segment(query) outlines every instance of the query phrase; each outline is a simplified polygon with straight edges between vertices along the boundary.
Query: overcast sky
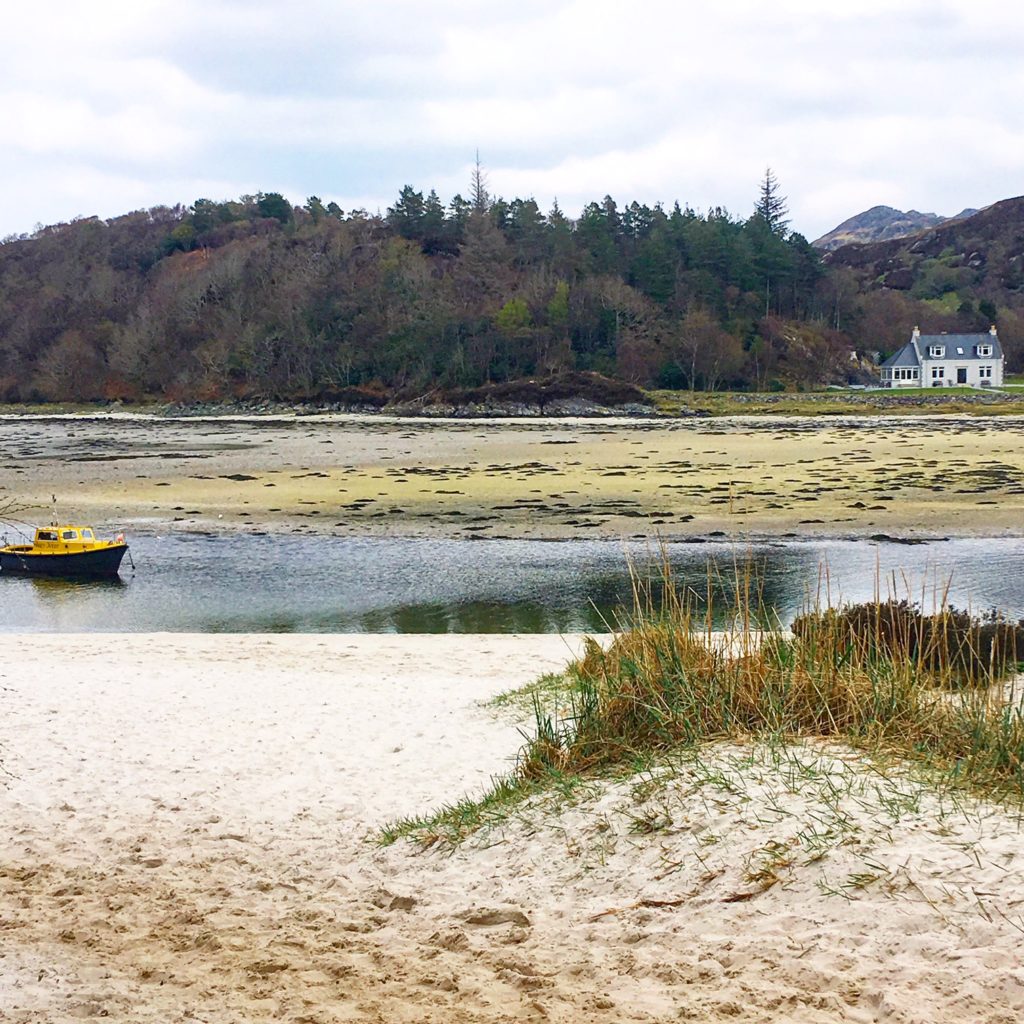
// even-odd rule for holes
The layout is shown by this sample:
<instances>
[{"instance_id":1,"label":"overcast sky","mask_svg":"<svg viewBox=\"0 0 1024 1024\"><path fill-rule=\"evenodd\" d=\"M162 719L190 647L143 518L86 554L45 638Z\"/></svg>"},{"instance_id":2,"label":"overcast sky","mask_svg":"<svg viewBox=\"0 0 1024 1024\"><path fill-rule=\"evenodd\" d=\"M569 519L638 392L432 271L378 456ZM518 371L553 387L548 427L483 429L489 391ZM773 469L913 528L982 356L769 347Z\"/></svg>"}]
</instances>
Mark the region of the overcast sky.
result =
<instances>
[{"instance_id":1,"label":"overcast sky","mask_svg":"<svg viewBox=\"0 0 1024 1024\"><path fill-rule=\"evenodd\" d=\"M719 204L744 217L750 212L766 166L772 166L789 201L793 229L813 238L876 203L948 214L1024 193L1024 6L990 0L526 0L373 0L357 3L346 0L8 0L3 4L5 53L0 64L0 236L83 215L110 216L148 206L279 190L298 203L311 195L382 213L406 183L443 197L465 192L477 147L494 193L510 198L533 196L546 211L554 197L572 217L590 200L685 202L700 210Z\"/></svg>"}]
</instances>

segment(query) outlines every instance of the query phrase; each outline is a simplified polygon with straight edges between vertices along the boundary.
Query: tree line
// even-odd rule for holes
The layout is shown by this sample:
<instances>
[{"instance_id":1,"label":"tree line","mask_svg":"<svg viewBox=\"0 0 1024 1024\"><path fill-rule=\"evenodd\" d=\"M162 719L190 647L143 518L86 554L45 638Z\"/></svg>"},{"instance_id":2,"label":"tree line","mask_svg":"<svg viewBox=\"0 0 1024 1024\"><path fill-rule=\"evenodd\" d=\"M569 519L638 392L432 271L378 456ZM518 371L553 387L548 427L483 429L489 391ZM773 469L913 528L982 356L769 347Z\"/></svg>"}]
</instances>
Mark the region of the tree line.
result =
<instances>
[{"instance_id":1,"label":"tree line","mask_svg":"<svg viewBox=\"0 0 1024 1024\"><path fill-rule=\"evenodd\" d=\"M785 199L769 170L748 216L738 217L719 207L700 213L687 206L593 201L572 219L555 204L545 213L532 198L507 200L491 195L478 162L466 196L448 200L406 185L384 214L348 211L313 195L299 208L274 191L222 202L199 198L191 206L159 207L107 220L84 218L0 242L0 401L146 399L201 401L244 397L315 398L348 390L411 395L585 369L648 387L778 389L841 381L858 371L850 353L898 345L915 321L961 327L981 316L974 305L949 312L914 296L873 291L849 269L830 270L803 236L788 230Z\"/></svg>"}]
</instances>

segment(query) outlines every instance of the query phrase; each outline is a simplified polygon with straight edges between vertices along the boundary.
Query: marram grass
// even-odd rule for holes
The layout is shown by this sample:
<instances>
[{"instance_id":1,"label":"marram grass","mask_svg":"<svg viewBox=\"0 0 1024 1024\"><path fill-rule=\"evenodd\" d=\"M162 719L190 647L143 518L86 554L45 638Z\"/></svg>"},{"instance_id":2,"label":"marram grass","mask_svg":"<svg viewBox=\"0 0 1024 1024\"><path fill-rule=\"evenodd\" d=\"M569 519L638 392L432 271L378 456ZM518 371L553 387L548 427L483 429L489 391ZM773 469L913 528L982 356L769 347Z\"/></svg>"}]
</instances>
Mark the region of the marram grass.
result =
<instances>
[{"instance_id":1,"label":"marram grass","mask_svg":"<svg viewBox=\"0 0 1024 1024\"><path fill-rule=\"evenodd\" d=\"M570 797L584 779L600 774L633 772L678 750L720 740L831 741L860 749L877 758L897 758L925 767L933 779L993 797L1024 802L1024 716L1019 696L1002 681L1017 669L1016 627L996 631L1003 647L981 644L982 623L944 608L933 616L909 615L906 604L876 602L839 612L818 607L801 616L793 633L759 626L751 613L751 582L741 581L726 633L711 632L711 608L700 610L674 587L667 566L657 607L648 586L635 582L635 607L630 627L619 633L606 649L588 639L583 657L569 666L559 686L553 678L531 689L535 723L511 773L499 779L481 800L466 800L421 819L408 819L386 827L380 839L387 843L405 835L427 845L437 842L455 843L484 826L501 822L523 799L553 790ZM885 617L895 609L908 630L901 634Z\"/></svg>"}]
</instances>

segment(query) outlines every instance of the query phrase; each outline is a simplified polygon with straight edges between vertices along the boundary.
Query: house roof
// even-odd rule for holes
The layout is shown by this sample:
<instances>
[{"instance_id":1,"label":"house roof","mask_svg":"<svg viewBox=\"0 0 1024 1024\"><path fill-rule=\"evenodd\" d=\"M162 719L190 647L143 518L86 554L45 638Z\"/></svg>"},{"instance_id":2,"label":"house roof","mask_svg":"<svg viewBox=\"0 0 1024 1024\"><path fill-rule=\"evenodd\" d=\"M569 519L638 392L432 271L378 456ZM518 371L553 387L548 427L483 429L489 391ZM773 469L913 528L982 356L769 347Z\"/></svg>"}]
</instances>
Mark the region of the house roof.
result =
<instances>
[{"instance_id":1,"label":"house roof","mask_svg":"<svg viewBox=\"0 0 1024 1024\"><path fill-rule=\"evenodd\" d=\"M955 334L921 335L917 341L922 350L922 354L926 355L928 347L935 345L945 346L945 359L958 361L965 360L989 360L1002 358L1003 353L997 336L989 332L969 334ZM980 345L989 345L993 348L990 356L978 356L975 348Z\"/></svg>"},{"instance_id":2,"label":"house roof","mask_svg":"<svg viewBox=\"0 0 1024 1024\"><path fill-rule=\"evenodd\" d=\"M957 334L917 335L881 365L885 367L915 367L921 364L914 343L924 359L941 357L929 357L927 354L929 346L938 345L945 347L945 355L941 358L951 361L991 361L1003 358L1003 353L997 336L989 332L969 334ZM975 353L978 345L992 345L992 353L987 356L980 356Z\"/></svg>"},{"instance_id":3,"label":"house roof","mask_svg":"<svg viewBox=\"0 0 1024 1024\"><path fill-rule=\"evenodd\" d=\"M907 343L891 357L881 364L884 367L916 367L920 365L917 355L914 349L913 343Z\"/></svg>"}]
</instances>

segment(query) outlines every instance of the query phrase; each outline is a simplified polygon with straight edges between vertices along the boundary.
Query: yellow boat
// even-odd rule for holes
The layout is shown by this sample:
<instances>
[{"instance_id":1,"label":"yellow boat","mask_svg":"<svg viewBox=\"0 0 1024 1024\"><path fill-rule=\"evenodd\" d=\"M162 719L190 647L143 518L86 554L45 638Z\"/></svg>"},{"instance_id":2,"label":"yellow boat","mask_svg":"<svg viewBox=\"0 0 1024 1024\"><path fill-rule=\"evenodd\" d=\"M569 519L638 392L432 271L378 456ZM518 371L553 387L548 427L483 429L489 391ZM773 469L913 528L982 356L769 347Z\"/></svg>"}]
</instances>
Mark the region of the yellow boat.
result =
<instances>
[{"instance_id":1,"label":"yellow boat","mask_svg":"<svg viewBox=\"0 0 1024 1024\"><path fill-rule=\"evenodd\" d=\"M129 548L122 533L112 540L98 540L92 527L72 525L53 525L36 529L32 544L8 544L0 548L0 571L7 573L54 576L112 577L117 575L122 560Z\"/></svg>"}]
</instances>

